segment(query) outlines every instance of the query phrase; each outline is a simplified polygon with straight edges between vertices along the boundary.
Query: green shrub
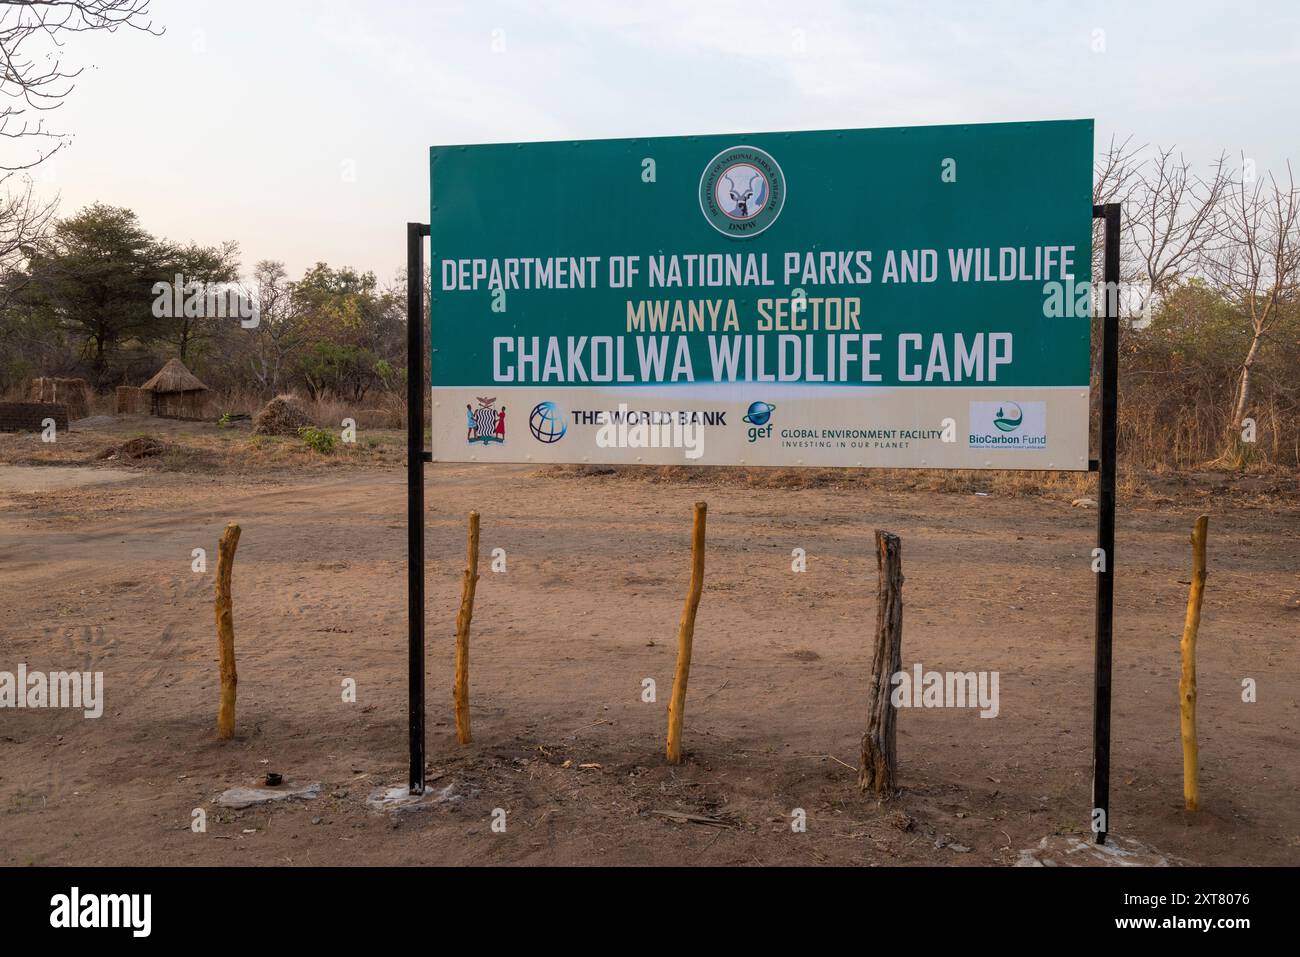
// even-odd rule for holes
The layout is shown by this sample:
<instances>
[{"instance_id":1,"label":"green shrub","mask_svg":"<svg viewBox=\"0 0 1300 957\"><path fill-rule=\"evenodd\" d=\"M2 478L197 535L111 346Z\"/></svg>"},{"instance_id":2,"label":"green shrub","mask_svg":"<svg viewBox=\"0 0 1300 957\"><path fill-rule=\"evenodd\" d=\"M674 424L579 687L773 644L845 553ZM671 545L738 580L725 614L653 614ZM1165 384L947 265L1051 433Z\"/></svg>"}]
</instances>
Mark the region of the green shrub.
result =
<instances>
[{"instance_id":1,"label":"green shrub","mask_svg":"<svg viewBox=\"0 0 1300 957\"><path fill-rule=\"evenodd\" d=\"M299 429L299 434L302 438L305 445L316 452L325 455L332 454L336 446L336 439L333 433L327 430L314 427L304 427Z\"/></svg>"}]
</instances>

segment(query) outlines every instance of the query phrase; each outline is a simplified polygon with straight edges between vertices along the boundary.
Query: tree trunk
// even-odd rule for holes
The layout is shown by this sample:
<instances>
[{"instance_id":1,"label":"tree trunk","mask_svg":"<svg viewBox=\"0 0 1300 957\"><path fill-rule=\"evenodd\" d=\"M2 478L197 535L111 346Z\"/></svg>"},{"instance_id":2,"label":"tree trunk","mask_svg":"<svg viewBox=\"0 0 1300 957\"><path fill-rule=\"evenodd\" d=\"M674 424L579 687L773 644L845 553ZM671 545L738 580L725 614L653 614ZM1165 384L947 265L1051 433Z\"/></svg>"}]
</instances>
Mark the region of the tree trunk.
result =
<instances>
[{"instance_id":1,"label":"tree trunk","mask_svg":"<svg viewBox=\"0 0 1300 957\"><path fill-rule=\"evenodd\" d=\"M1197 686L1196 673L1196 643L1201 617L1205 581L1207 576L1206 559L1206 547L1208 516L1202 515L1196 520L1191 539L1193 554L1193 571L1189 593L1183 636L1180 643L1181 667L1179 686L1180 719L1184 764L1184 792L1186 809L1192 812L1199 809L1198 762L1198 745L1196 727Z\"/></svg>"},{"instance_id":2,"label":"tree trunk","mask_svg":"<svg viewBox=\"0 0 1300 957\"><path fill-rule=\"evenodd\" d=\"M105 365L105 343L106 333L102 329L94 334L95 352L92 362L92 370L97 386L102 385Z\"/></svg>"},{"instance_id":3,"label":"tree trunk","mask_svg":"<svg viewBox=\"0 0 1300 957\"><path fill-rule=\"evenodd\" d=\"M896 789L896 710L891 701L892 676L901 671L902 601L901 540L892 533L876 530L878 578L876 637L869 688L869 723L861 744L859 786L862 791L870 790L883 799L893 795Z\"/></svg>"},{"instance_id":4,"label":"tree trunk","mask_svg":"<svg viewBox=\"0 0 1300 957\"><path fill-rule=\"evenodd\" d=\"M1237 387L1227 438L1227 446L1224 457L1229 458L1239 465L1245 462L1246 449L1242 434L1243 422L1248 412L1251 396L1253 377L1253 367L1257 359L1262 343L1262 333L1257 326L1252 341L1242 365Z\"/></svg>"},{"instance_id":5,"label":"tree trunk","mask_svg":"<svg viewBox=\"0 0 1300 957\"><path fill-rule=\"evenodd\" d=\"M1261 346L1262 334L1256 331L1246 357L1243 362L1232 419L1232 428L1239 433L1242 420L1246 414L1249 404L1252 380L1253 368Z\"/></svg>"},{"instance_id":6,"label":"tree trunk","mask_svg":"<svg viewBox=\"0 0 1300 957\"><path fill-rule=\"evenodd\" d=\"M469 705L469 641L478 573L480 529L480 517L478 511L470 511L467 538L467 561L463 576L462 597L456 621L456 645L453 696L456 730L459 743L463 745L471 742L471 727Z\"/></svg>"},{"instance_id":7,"label":"tree trunk","mask_svg":"<svg viewBox=\"0 0 1300 957\"><path fill-rule=\"evenodd\" d=\"M679 764L682 760L682 738L684 722L684 713L693 649L693 636L697 612L701 597L705 565L705 542L707 507L706 502L697 502L694 506L692 534L692 554L691 575L687 596L679 622L678 635L678 652L668 713L668 727L666 757L670 764Z\"/></svg>"},{"instance_id":8,"label":"tree trunk","mask_svg":"<svg viewBox=\"0 0 1300 957\"><path fill-rule=\"evenodd\" d=\"M237 677L234 648L232 585L233 564L241 532L240 526L233 522L227 524L219 541L218 550L218 564L215 582L215 614L218 633L219 654L220 692L218 716L218 736L223 739L229 739L234 735L237 686Z\"/></svg>"}]
</instances>

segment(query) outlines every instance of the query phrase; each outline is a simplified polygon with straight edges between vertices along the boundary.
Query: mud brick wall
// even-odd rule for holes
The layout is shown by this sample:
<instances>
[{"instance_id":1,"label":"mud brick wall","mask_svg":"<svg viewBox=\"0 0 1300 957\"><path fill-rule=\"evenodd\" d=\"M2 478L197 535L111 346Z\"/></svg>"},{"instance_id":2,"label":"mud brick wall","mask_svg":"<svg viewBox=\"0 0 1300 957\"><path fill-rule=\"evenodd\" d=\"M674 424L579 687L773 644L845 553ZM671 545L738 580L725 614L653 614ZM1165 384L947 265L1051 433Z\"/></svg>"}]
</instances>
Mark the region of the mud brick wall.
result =
<instances>
[{"instance_id":1,"label":"mud brick wall","mask_svg":"<svg viewBox=\"0 0 1300 957\"><path fill-rule=\"evenodd\" d=\"M26 402L0 402L0 431L11 432L38 432L43 430L43 419L53 418L59 433L68 430L68 413L66 405L54 403Z\"/></svg>"}]
</instances>

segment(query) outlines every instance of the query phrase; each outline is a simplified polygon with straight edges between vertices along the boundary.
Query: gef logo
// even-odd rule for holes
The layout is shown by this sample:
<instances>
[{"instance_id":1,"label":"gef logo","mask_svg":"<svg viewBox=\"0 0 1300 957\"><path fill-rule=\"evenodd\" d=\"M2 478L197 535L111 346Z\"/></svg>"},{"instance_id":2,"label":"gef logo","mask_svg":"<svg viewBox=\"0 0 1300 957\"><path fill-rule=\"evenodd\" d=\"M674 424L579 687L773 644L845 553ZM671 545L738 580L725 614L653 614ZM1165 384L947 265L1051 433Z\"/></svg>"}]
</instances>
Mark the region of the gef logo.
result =
<instances>
[{"instance_id":1,"label":"gef logo","mask_svg":"<svg viewBox=\"0 0 1300 957\"><path fill-rule=\"evenodd\" d=\"M753 443L762 438L770 438L772 434L771 414L775 409L775 405L762 401L754 401L749 407L743 421L751 426L748 430L748 442Z\"/></svg>"}]
</instances>

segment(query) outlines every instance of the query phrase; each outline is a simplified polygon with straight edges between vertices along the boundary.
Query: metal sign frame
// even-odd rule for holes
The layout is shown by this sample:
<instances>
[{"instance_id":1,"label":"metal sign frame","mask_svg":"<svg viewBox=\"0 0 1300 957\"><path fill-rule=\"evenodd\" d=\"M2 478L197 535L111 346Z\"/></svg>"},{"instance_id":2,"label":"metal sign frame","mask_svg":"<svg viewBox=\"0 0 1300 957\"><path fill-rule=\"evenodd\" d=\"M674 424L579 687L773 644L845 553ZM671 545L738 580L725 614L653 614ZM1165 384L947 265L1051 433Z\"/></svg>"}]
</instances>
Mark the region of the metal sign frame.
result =
<instances>
[{"instance_id":1,"label":"metal sign frame","mask_svg":"<svg viewBox=\"0 0 1300 957\"><path fill-rule=\"evenodd\" d=\"M1118 314L1119 252L1121 205L1115 203L1093 206L1092 218L1104 220L1104 250L1100 377L1100 433L1097 460L1090 461L1090 471L1098 472L1098 507L1097 542L1102 564L1096 573L1091 826L1097 843L1104 843L1109 829L1109 786L1113 605L1119 319ZM429 224L407 223L407 467L409 782L411 795L425 792L425 615L424 464L432 462L432 453L425 448L424 431L425 388L424 347L424 241L431 233Z\"/></svg>"}]
</instances>

